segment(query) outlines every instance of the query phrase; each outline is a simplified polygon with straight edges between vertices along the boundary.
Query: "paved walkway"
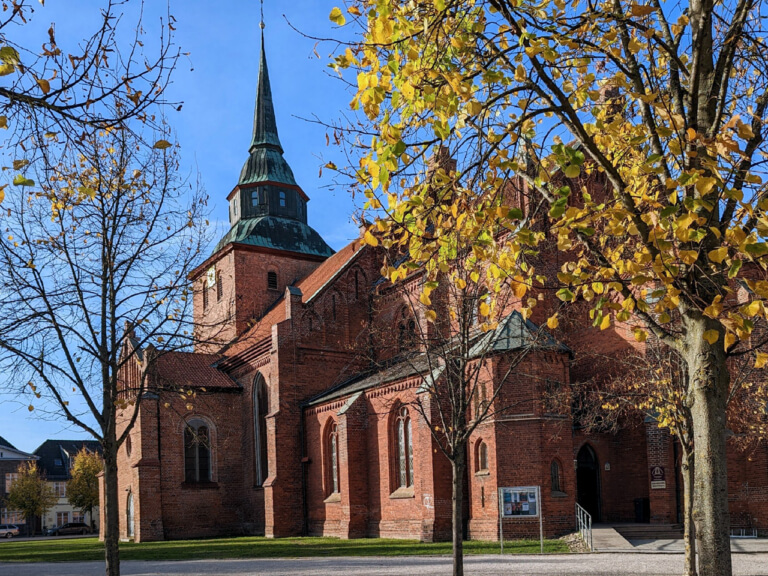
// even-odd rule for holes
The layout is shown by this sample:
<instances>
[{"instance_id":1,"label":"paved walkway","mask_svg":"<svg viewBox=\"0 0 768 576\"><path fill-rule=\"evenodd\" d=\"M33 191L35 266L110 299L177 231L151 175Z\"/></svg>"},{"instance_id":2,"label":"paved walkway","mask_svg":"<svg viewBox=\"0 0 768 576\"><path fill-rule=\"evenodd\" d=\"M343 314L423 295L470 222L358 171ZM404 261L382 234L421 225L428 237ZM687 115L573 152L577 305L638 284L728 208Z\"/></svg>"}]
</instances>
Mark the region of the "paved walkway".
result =
<instances>
[{"instance_id":1,"label":"paved walkway","mask_svg":"<svg viewBox=\"0 0 768 576\"><path fill-rule=\"evenodd\" d=\"M329 575L380 576L442 576L450 573L451 560L447 557L421 557L327 558L267 560L169 561L148 562L128 561L122 563L121 572L124 576L256 576L325 576ZM558 576L679 576L683 568L682 555L658 554L613 554L605 554L480 556L469 556L465 562L465 571L467 575L498 576L537 576L541 575ZM103 576L104 562L83 563L64 563L0 564L0 576ZM768 572L768 554L740 554L733 557L734 576L766 576Z\"/></svg>"},{"instance_id":2,"label":"paved walkway","mask_svg":"<svg viewBox=\"0 0 768 576\"><path fill-rule=\"evenodd\" d=\"M637 539L627 540L612 527L598 524L593 527L593 547L595 552L636 553L670 553L679 554L684 552L684 539L661 539L649 540ZM731 538L731 550L735 553L768 553L768 538ZM768 567L765 568L766 575L768 575Z\"/></svg>"}]
</instances>

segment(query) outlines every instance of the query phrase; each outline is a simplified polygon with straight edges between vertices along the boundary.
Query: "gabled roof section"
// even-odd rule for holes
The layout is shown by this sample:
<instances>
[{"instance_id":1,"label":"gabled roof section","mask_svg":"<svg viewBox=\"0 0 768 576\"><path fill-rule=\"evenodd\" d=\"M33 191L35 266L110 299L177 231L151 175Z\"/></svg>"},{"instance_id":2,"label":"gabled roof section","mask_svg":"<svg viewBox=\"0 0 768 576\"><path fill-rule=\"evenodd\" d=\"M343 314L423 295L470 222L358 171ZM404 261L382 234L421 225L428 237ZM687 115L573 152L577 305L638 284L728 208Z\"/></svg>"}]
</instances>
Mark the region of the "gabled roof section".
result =
<instances>
[{"instance_id":1,"label":"gabled roof section","mask_svg":"<svg viewBox=\"0 0 768 576\"><path fill-rule=\"evenodd\" d=\"M222 359L221 355L172 351L161 354L157 359L155 365L155 373L161 384L165 383L176 387L218 389L239 389L239 385L226 374L216 367L217 362Z\"/></svg>"},{"instance_id":2,"label":"gabled roof section","mask_svg":"<svg viewBox=\"0 0 768 576\"><path fill-rule=\"evenodd\" d=\"M11 444L11 443L1 436L0 437L0 446L10 448L14 450L17 450L15 446Z\"/></svg>"},{"instance_id":3,"label":"gabled roof section","mask_svg":"<svg viewBox=\"0 0 768 576\"><path fill-rule=\"evenodd\" d=\"M89 440L62 440L48 439L34 451L34 455L38 456L38 467L46 476L49 481L65 480L69 479L71 466L75 455L84 448L90 452L101 454L102 450L100 442Z\"/></svg>"},{"instance_id":4,"label":"gabled roof section","mask_svg":"<svg viewBox=\"0 0 768 576\"><path fill-rule=\"evenodd\" d=\"M302 292L302 302L307 303L320 294L325 287L331 285L336 277L349 267L361 252L365 245L358 238L325 260L311 273L294 286ZM256 321L253 327L242 334L225 352L228 359L222 361L222 367L228 367L233 363L230 358L258 345L262 340L270 335L272 326L285 320L284 294L275 303L262 318Z\"/></svg>"}]
</instances>

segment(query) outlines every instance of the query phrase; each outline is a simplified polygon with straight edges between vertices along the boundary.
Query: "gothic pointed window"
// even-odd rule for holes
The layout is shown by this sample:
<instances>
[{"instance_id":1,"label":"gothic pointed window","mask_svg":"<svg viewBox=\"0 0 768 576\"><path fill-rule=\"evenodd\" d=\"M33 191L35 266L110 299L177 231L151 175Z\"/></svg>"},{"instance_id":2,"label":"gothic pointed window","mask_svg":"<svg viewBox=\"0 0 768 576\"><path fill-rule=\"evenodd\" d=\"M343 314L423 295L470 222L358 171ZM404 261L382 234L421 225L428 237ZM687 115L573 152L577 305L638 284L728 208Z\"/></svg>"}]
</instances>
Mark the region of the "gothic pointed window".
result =
<instances>
[{"instance_id":1,"label":"gothic pointed window","mask_svg":"<svg viewBox=\"0 0 768 576\"><path fill-rule=\"evenodd\" d=\"M216 278L216 288L217 302L221 300L223 296L223 283L222 274L218 270Z\"/></svg>"},{"instance_id":2,"label":"gothic pointed window","mask_svg":"<svg viewBox=\"0 0 768 576\"><path fill-rule=\"evenodd\" d=\"M190 483L197 483L210 482L212 477L211 464L211 447L210 428L204 421L195 419L188 422L185 427L184 434L184 452L185 474L185 482Z\"/></svg>"},{"instance_id":3,"label":"gothic pointed window","mask_svg":"<svg viewBox=\"0 0 768 576\"><path fill-rule=\"evenodd\" d=\"M208 287L205 278L202 282L203 302L203 311L207 310L209 302L209 300Z\"/></svg>"},{"instance_id":4,"label":"gothic pointed window","mask_svg":"<svg viewBox=\"0 0 768 576\"><path fill-rule=\"evenodd\" d=\"M412 425L408 409L404 406L399 408L395 422L394 432L395 480L395 489L401 488L405 488L413 486L413 458Z\"/></svg>"},{"instance_id":5,"label":"gothic pointed window","mask_svg":"<svg viewBox=\"0 0 768 576\"><path fill-rule=\"evenodd\" d=\"M339 468L339 457L338 430L336 422L331 422L329 426L326 441L326 464L328 483L328 490L329 494L340 493Z\"/></svg>"},{"instance_id":6,"label":"gothic pointed window","mask_svg":"<svg viewBox=\"0 0 768 576\"><path fill-rule=\"evenodd\" d=\"M551 488L552 492L563 492L562 488L561 469L559 462L557 460L553 460L551 464Z\"/></svg>"},{"instance_id":7,"label":"gothic pointed window","mask_svg":"<svg viewBox=\"0 0 768 576\"><path fill-rule=\"evenodd\" d=\"M268 467L267 434L266 417L269 411L268 406L268 391L266 383L262 375L258 374L254 383L253 396L254 438L255 486L261 486L268 476L269 472Z\"/></svg>"},{"instance_id":8,"label":"gothic pointed window","mask_svg":"<svg viewBox=\"0 0 768 576\"><path fill-rule=\"evenodd\" d=\"M477 444L476 455L475 472L486 472L488 469L488 448L486 443L481 439Z\"/></svg>"}]
</instances>

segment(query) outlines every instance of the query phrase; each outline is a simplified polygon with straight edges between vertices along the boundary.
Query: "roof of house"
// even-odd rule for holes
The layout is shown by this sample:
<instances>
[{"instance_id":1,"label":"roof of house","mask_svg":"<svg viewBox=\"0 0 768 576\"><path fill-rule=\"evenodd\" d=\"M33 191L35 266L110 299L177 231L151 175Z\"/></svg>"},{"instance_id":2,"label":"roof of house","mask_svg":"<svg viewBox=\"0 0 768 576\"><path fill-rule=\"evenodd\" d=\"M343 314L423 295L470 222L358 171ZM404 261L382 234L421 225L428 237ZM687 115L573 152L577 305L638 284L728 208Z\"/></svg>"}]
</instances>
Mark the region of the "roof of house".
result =
<instances>
[{"instance_id":1,"label":"roof of house","mask_svg":"<svg viewBox=\"0 0 768 576\"><path fill-rule=\"evenodd\" d=\"M1 436L0 437L0 446L1 446L9 448L16 450L16 447Z\"/></svg>"},{"instance_id":2,"label":"roof of house","mask_svg":"<svg viewBox=\"0 0 768 576\"><path fill-rule=\"evenodd\" d=\"M333 255L333 250L313 228L298 220L269 215L256 218L250 218L240 219L225 235L218 243L214 251L216 253L230 243L244 244L259 247L323 257L327 257Z\"/></svg>"},{"instance_id":3,"label":"roof of house","mask_svg":"<svg viewBox=\"0 0 768 576\"><path fill-rule=\"evenodd\" d=\"M211 354L172 351L164 353L157 358L155 368L157 378L178 387L186 387L220 389L239 389L238 384L223 372L216 368L216 364L223 356Z\"/></svg>"},{"instance_id":4,"label":"roof of house","mask_svg":"<svg viewBox=\"0 0 768 576\"><path fill-rule=\"evenodd\" d=\"M67 480L70 476L71 462L75 455L84 448L89 451L101 454L102 450L100 443L96 441L86 440L64 440L48 439L36 449L33 454L39 457L38 464L40 470L44 472L48 480Z\"/></svg>"},{"instance_id":5,"label":"roof of house","mask_svg":"<svg viewBox=\"0 0 768 576\"><path fill-rule=\"evenodd\" d=\"M529 348L533 350L552 350L563 353L572 353L569 348L552 337L547 331L528 320L524 319L518 311L513 311L501 321L496 329L478 335L470 352L471 358L478 358L496 353L507 352ZM394 362L384 367L377 367L375 371L368 371L358 374L336 386L308 400L304 405L311 406L323 403L415 375L420 375L426 378L437 378L442 371L441 358L439 354L423 354L395 358Z\"/></svg>"}]
</instances>

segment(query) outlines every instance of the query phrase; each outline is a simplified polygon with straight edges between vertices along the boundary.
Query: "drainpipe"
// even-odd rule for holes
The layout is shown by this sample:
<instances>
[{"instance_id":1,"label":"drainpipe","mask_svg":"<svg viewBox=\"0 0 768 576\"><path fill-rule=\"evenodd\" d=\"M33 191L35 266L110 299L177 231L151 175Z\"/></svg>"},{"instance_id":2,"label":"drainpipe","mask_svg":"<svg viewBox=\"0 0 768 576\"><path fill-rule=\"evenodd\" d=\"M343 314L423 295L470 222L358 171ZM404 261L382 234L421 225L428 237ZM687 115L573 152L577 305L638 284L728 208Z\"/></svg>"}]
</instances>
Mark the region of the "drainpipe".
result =
<instances>
[{"instance_id":1,"label":"drainpipe","mask_svg":"<svg viewBox=\"0 0 768 576\"><path fill-rule=\"evenodd\" d=\"M301 444L301 465L302 469L301 476L302 500L302 508L303 516L302 533L303 537L308 535L308 512L307 489L307 476L309 459L307 454L307 450L305 434L305 414L303 406L300 406L300 423L299 432L301 436L300 440Z\"/></svg>"}]
</instances>

